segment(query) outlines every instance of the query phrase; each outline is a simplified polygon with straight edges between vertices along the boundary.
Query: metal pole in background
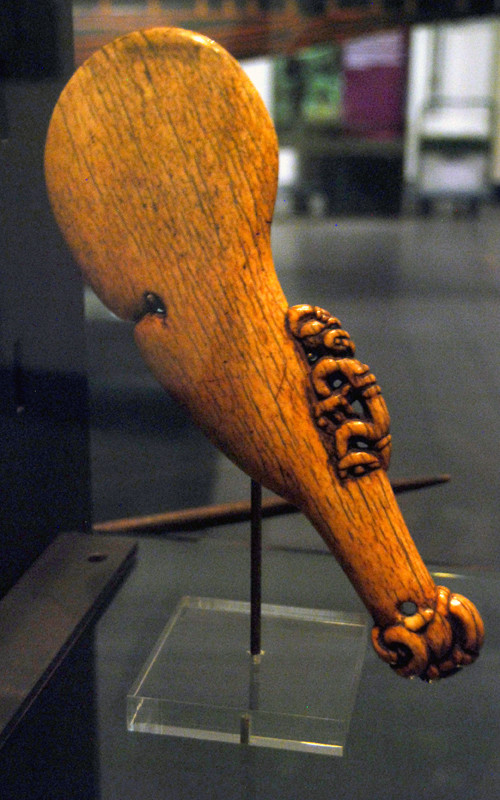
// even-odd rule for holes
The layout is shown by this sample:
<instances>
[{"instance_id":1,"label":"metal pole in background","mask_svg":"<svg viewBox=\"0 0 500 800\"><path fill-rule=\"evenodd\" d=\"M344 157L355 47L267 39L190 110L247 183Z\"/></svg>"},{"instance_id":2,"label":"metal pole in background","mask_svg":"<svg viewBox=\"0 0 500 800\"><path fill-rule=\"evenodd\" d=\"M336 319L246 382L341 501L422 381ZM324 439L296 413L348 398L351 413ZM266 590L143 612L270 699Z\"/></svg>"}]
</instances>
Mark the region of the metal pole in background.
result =
<instances>
[{"instance_id":1,"label":"metal pole in background","mask_svg":"<svg viewBox=\"0 0 500 800\"><path fill-rule=\"evenodd\" d=\"M251 588L250 595L251 599L250 620L250 653L253 659L259 657L261 653L261 589L262 567L262 489L261 484L252 480L251 485Z\"/></svg>"}]
</instances>

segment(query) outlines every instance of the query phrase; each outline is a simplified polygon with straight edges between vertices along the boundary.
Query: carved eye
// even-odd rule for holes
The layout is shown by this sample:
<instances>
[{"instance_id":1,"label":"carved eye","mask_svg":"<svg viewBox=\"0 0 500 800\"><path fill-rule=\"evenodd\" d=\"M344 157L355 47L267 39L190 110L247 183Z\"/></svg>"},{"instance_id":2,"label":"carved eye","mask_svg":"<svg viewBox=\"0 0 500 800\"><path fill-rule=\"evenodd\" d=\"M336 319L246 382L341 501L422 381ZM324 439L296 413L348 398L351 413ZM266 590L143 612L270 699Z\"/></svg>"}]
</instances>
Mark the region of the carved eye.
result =
<instances>
[{"instance_id":1,"label":"carved eye","mask_svg":"<svg viewBox=\"0 0 500 800\"><path fill-rule=\"evenodd\" d=\"M317 361L319 357L316 353L312 352L307 352L306 356L308 363L312 364L316 362Z\"/></svg>"}]
</instances>

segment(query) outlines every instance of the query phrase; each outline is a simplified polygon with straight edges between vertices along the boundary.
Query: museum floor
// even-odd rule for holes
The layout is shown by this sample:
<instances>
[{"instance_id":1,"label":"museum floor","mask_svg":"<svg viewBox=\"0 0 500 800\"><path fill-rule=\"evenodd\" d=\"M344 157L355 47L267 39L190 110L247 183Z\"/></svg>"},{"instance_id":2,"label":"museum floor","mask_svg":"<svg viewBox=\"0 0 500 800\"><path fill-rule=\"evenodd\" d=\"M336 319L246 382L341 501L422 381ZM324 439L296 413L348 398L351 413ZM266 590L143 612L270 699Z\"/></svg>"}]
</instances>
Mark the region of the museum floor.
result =
<instances>
[{"instance_id":1,"label":"museum floor","mask_svg":"<svg viewBox=\"0 0 500 800\"><path fill-rule=\"evenodd\" d=\"M453 477L449 484L402 497L401 506L410 529L436 580L472 598L484 617L488 637L480 660L460 675L432 686L399 678L367 647L344 756L339 758L126 731L126 696L181 596L249 599L249 532L245 523L200 531L139 537L138 561L97 626L94 641L96 778L102 800L166 800L317 800L416 800L433 796L434 800L493 800L500 797L499 726L498 699L500 695L498 600L500 555L495 535L498 527L498 303L500 291L500 209L484 208L477 220L449 214L425 219L283 219L273 227L276 268L290 303L318 303L338 315L357 343L358 355L375 370L391 411L394 452L390 475L395 478L447 472ZM130 327L113 319L88 296L88 351L91 382L94 521L243 499L249 495L249 481L203 438L179 409L153 384L134 349ZM361 611L361 604L339 567L301 515L266 521L264 527L263 602L302 608ZM324 681L332 680L332 671L325 667Z\"/></svg>"}]
</instances>

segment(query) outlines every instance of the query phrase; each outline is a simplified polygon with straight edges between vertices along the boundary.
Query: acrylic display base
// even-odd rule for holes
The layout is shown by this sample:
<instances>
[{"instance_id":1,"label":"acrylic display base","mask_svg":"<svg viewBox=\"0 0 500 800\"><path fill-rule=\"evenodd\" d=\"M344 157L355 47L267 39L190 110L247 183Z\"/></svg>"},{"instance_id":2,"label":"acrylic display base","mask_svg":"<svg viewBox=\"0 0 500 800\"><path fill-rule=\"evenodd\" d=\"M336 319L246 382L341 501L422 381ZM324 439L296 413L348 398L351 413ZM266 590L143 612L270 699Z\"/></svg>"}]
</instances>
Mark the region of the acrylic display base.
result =
<instances>
[{"instance_id":1,"label":"acrylic display base","mask_svg":"<svg viewBox=\"0 0 500 800\"><path fill-rule=\"evenodd\" d=\"M366 646L367 618L362 614L262 605L262 656L251 658L248 643L250 603L184 596L163 632L127 699L127 724L130 731L143 732L335 755L342 755L346 739Z\"/></svg>"}]
</instances>

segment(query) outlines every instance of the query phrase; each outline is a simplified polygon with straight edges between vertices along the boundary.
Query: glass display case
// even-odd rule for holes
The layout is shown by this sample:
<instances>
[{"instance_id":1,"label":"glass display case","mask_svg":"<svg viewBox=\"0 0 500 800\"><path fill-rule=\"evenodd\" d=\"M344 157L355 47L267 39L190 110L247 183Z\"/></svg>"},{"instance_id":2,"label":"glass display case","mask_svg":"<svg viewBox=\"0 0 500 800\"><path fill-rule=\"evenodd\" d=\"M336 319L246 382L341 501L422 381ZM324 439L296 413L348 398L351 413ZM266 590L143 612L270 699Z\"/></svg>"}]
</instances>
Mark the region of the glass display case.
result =
<instances>
[{"instance_id":1,"label":"glass display case","mask_svg":"<svg viewBox=\"0 0 500 800\"><path fill-rule=\"evenodd\" d=\"M66 553L49 550L61 527L86 528L90 519L88 434L91 429L94 516L127 514L242 498L248 482L206 442L184 414L154 388L134 356L130 328L109 317L87 319L88 364L91 381L90 424L83 367L82 298L69 262L67 284L57 278L56 266L68 257L49 220L40 167L45 126L63 80L59 71L29 87L30 74L7 74L0 112L4 201L10 229L2 279L5 310L0 343L7 353L2 415L6 471L2 549L5 592L13 582L16 596L5 594L10 614L0 614L1 668L0 714L19 713L0 746L0 796L6 800L136 800L144 798L249 800L253 798L391 800L494 800L500 783L499 562L495 549L498 514L496 493L497 453L492 441L498 412L494 404L499 235L498 208L492 207L469 228L466 220L413 219L281 220L273 231L273 250L286 293L294 301L322 302L345 320L380 377L391 404L395 475L450 471L454 479L445 492L406 498L402 507L435 580L472 599L485 619L486 641L480 660L462 673L431 685L398 677L365 646L366 614L349 581L302 516L271 521L265 526L263 567L264 657L260 664L248 658L249 538L246 524L122 540L85 533L64 535L79 541L76 567ZM69 46L68 5L59 0L46 6L64 10L65 57L58 66L67 75ZM432 3L383 3L391 13L418 8L421 20ZM39 584L16 581L34 560ZM311 102L307 113L317 117L324 108ZM9 10L29 5L9 3L3 19L13 20ZM158 14L164 4L141 3ZM27 334L28 348L16 343Z\"/></svg>"}]
</instances>

